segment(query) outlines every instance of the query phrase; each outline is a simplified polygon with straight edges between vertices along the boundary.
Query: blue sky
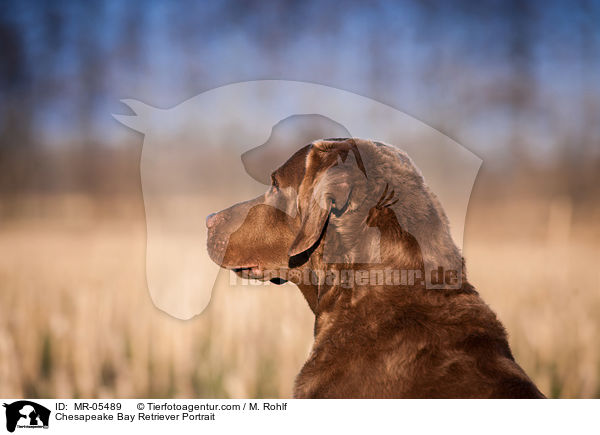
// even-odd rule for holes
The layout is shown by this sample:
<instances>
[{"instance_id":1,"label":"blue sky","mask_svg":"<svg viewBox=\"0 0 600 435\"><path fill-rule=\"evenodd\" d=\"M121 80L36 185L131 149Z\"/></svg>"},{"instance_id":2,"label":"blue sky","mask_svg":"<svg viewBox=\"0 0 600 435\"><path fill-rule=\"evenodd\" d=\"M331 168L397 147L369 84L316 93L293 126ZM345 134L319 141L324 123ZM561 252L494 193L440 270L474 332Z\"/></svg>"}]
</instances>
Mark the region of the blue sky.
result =
<instances>
[{"instance_id":1,"label":"blue sky","mask_svg":"<svg viewBox=\"0 0 600 435\"><path fill-rule=\"evenodd\" d=\"M314 1L288 3L272 2L183 2L143 1L123 2L112 0L94 4L63 1L16 2L5 11L0 23L16 32L24 48L26 76L18 86L0 90L0 96L27 100L31 103L37 135L43 143L69 143L85 138L117 147L128 133L111 119L110 113L128 111L118 101L123 98L135 98L158 107L171 107L207 89L234 82L259 79L301 80L329 85L368 96L404 111L438 129L477 152L505 154L517 131L526 146L549 156L566 140L593 127L597 112L590 114L590 107L599 107L600 9L599 2L417 2L333 3Z\"/></svg>"}]
</instances>

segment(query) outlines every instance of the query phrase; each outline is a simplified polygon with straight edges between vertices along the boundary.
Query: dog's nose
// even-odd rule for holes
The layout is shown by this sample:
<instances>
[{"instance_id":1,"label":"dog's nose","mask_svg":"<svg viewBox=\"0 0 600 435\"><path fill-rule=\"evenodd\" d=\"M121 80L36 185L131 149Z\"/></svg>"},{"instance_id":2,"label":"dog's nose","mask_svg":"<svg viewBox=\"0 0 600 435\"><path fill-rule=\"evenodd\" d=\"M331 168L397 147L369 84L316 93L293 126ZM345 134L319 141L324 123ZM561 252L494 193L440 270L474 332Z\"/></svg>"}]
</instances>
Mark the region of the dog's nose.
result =
<instances>
[{"instance_id":1,"label":"dog's nose","mask_svg":"<svg viewBox=\"0 0 600 435\"><path fill-rule=\"evenodd\" d=\"M216 225L218 219L217 217L217 213L210 213L206 218L206 225L209 229L214 226Z\"/></svg>"}]
</instances>

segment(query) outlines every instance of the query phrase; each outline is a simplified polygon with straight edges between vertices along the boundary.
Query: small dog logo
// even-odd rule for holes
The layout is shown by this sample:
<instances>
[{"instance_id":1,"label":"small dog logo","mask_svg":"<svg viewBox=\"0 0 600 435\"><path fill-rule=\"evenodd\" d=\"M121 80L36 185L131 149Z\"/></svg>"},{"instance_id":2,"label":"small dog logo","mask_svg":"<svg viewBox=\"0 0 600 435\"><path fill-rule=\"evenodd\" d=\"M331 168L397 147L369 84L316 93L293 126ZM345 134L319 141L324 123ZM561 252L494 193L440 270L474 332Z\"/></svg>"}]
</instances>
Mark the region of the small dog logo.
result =
<instances>
[{"instance_id":1,"label":"small dog logo","mask_svg":"<svg viewBox=\"0 0 600 435\"><path fill-rule=\"evenodd\" d=\"M8 404L2 404L6 409L6 427L9 432L14 432L16 428L48 428L51 411L45 407L34 402L25 400L21 400Z\"/></svg>"}]
</instances>

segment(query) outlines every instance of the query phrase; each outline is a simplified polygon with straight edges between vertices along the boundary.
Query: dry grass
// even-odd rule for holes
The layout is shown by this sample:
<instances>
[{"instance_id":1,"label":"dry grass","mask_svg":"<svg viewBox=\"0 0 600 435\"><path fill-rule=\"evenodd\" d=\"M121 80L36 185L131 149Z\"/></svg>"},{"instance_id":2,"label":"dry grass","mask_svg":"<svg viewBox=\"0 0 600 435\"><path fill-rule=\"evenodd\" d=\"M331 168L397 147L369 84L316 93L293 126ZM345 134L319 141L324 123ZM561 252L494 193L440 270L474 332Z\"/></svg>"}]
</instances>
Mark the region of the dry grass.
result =
<instances>
[{"instance_id":1,"label":"dry grass","mask_svg":"<svg viewBox=\"0 0 600 435\"><path fill-rule=\"evenodd\" d=\"M0 397L290 397L293 380L307 355L311 342L312 316L298 290L291 286L229 288L227 276L223 274L207 311L191 321L175 320L153 307L145 283L145 226L139 215L129 221L79 222L21 220L0 225ZM475 208L470 213L466 233L465 252L470 278L507 327L517 359L545 393L554 397L598 397L600 393L600 273L597 268L600 252L596 227L574 229L569 203L557 202L526 211L520 205L512 205L520 216L529 216L532 223L520 223L543 228L531 238L488 230L501 227L492 218L512 215L510 209Z\"/></svg>"}]
</instances>

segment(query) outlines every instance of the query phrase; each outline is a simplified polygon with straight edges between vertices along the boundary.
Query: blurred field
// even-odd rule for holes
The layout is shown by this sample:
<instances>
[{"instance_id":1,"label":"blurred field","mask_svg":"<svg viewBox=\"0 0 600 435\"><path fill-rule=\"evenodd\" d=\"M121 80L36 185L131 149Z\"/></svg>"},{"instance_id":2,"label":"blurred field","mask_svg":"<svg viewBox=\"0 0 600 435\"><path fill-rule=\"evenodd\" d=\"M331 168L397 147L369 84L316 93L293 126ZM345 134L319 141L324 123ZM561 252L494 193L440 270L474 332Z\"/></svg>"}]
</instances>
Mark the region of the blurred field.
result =
<instances>
[{"instance_id":1,"label":"blurred field","mask_svg":"<svg viewBox=\"0 0 600 435\"><path fill-rule=\"evenodd\" d=\"M97 222L92 225L84 220L58 223L34 221L3 225L0 232L0 396L55 397L262 397L290 396L293 379L309 349L312 325L308 309L299 292L287 287L255 287L214 291L209 310L191 321L182 321L171 318L154 307L145 284L145 222L139 219L131 222ZM223 282L228 287L227 275L222 274ZM71 207L82 201L71 200Z\"/></svg>"},{"instance_id":2,"label":"blurred field","mask_svg":"<svg viewBox=\"0 0 600 435\"><path fill-rule=\"evenodd\" d=\"M281 286L230 288L224 273L207 311L190 321L176 320L154 308L145 285L145 226L139 202L133 201L120 205L133 211L128 218L94 218L93 203L85 198L63 196L47 199L62 207L61 218L4 220L0 226L0 397L290 397L294 378L308 353L312 338L312 316L299 291L291 285ZM574 225L570 202L561 198L550 202L520 201L483 205L475 194L466 225L465 253L470 279L507 327L516 358L544 392L551 397L600 397L600 273L597 266L600 255L600 236L594 223Z\"/></svg>"},{"instance_id":3,"label":"blurred field","mask_svg":"<svg viewBox=\"0 0 600 435\"><path fill-rule=\"evenodd\" d=\"M547 396L555 398L600 398L600 249L600 229L597 211L588 210L580 218L568 198L558 197L550 201L515 199L503 204L472 204L466 225L464 255L466 259L468 277L507 328L511 346L517 360Z\"/></svg>"}]
</instances>

